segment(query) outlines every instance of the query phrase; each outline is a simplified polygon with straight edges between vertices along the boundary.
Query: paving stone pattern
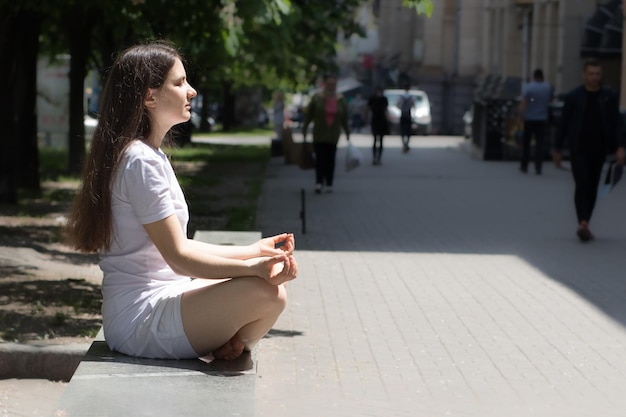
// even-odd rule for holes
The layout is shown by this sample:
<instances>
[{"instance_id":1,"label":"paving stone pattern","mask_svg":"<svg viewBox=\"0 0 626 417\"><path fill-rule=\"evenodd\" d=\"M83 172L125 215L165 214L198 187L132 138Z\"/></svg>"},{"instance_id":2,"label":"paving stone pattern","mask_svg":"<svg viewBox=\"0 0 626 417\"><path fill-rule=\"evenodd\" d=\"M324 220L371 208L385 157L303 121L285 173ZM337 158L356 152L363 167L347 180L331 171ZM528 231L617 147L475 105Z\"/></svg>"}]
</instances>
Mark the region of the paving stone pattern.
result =
<instances>
[{"instance_id":1,"label":"paving stone pattern","mask_svg":"<svg viewBox=\"0 0 626 417\"><path fill-rule=\"evenodd\" d=\"M546 164L543 175L521 174L515 161L485 162L471 156L463 139L439 137L413 138L411 153L402 155L399 137L386 137L382 166L370 165L370 136L354 134L353 139L365 156L364 165L348 173L342 168L346 140L341 140L334 194L313 195L313 174L274 157L268 171L259 208L258 226L264 235L286 231L296 232L300 278L288 284L289 306L258 350L255 411L256 417L345 417L350 416L403 417L475 416L626 417L626 226L626 184L621 184L608 196L599 200L591 225L597 239L585 245L576 240L572 173ZM65 385L36 380L6 380L0 387L0 415L48 415ZM307 234L301 234L300 191L306 189Z\"/></svg>"},{"instance_id":2,"label":"paving stone pattern","mask_svg":"<svg viewBox=\"0 0 626 417\"><path fill-rule=\"evenodd\" d=\"M474 158L462 138L428 137L412 138L412 152L402 155L399 137L387 137L381 166L371 166L371 138L363 134L352 137L363 153L365 164L353 171L344 171L345 139L340 142L334 194L313 194L313 171L303 171L274 157L269 169L260 204L258 224L264 235L286 231L296 232L300 277L288 285L289 305L270 334L260 345L256 391L256 416L626 416L626 223L626 184L621 184L608 196L599 200L590 226L598 239L585 245L576 239L572 172L546 164L543 175L522 174L514 161L484 161ZM305 188L307 233L301 234L300 191Z\"/></svg>"}]
</instances>

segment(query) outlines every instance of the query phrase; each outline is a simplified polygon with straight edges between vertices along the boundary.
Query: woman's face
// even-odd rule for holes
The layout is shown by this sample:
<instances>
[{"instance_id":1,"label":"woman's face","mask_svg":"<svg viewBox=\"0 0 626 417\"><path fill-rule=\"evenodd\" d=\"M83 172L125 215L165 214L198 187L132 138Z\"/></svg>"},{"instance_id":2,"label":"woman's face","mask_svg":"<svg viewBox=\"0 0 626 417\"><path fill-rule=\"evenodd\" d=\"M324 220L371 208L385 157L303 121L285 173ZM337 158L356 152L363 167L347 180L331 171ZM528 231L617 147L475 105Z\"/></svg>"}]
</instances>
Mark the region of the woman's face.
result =
<instances>
[{"instance_id":1,"label":"woman's face","mask_svg":"<svg viewBox=\"0 0 626 417\"><path fill-rule=\"evenodd\" d=\"M150 89L146 102L146 106L151 113L154 123L160 127L168 130L174 125L188 121L191 116L191 99L197 95L196 91L187 81L185 69L180 59L176 59L175 63L169 72L162 86L157 89Z\"/></svg>"}]
</instances>

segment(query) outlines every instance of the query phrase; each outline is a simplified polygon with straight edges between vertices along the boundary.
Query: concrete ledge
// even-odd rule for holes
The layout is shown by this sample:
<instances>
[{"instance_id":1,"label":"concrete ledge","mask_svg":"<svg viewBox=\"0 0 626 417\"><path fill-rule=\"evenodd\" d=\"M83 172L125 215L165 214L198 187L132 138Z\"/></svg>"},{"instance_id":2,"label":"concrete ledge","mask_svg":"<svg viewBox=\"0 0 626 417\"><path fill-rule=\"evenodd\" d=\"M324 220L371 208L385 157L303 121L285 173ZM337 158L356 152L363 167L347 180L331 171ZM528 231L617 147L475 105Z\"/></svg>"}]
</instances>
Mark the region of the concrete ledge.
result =
<instances>
[{"instance_id":1,"label":"concrete ledge","mask_svg":"<svg viewBox=\"0 0 626 417\"><path fill-rule=\"evenodd\" d=\"M262 237L261 232L257 231L209 231L199 230L195 232L193 239L209 243L220 245L248 245L257 241Z\"/></svg>"},{"instance_id":2,"label":"concrete ledge","mask_svg":"<svg viewBox=\"0 0 626 417\"><path fill-rule=\"evenodd\" d=\"M27 344L8 342L0 342L0 379L19 378L39 378L57 381L69 381L83 358L90 348L91 342L64 344L49 344L45 343ZM257 231L196 231L194 239L216 244L233 245L247 245L255 242L261 238L261 232Z\"/></svg>"},{"instance_id":3,"label":"concrete ledge","mask_svg":"<svg viewBox=\"0 0 626 417\"><path fill-rule=\"evenodd\" d=\"M69 381L84 356L90 347L90 343L77 343L61 345L28 345L17 343L0 343L0 379L17 378L39 378L60 381Z\"/></svg>"},{"instance_id":4,"label":"concrete ledge","mask_svg":"<svg viewBox=\"0 0 626 417\"><path fill-rule=\"evenodd\" d=\"M184 360L165 360L137 358L110 351L101 332L83 359L63 394L57 408L57 415L84 417L110 415L181 417L212 416L253 416L256 369L256 350L246 353L234 361L217 361L208 359Z\"/></svg>"}]
</instances>

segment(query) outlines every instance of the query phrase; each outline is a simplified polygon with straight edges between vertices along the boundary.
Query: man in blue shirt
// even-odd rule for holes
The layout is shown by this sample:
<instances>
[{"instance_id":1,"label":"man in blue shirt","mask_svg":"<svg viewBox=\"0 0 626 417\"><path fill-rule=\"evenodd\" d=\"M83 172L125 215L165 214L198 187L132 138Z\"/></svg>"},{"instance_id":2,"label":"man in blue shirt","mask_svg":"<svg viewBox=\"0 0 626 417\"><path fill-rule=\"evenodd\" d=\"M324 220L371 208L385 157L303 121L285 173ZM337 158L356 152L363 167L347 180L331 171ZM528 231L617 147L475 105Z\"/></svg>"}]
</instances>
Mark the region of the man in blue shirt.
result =
<instances>
[{"instance_id":1,"label":"man in blue shirt","mask_svg":"<svg viewBox=\"0 0 626 417\"><path fill-rule=\"evenodd\" d=\"M536 69L533 74L533 81L527 84L524 88L519 110L520 119L523 116L524 124L522 150L520 170L525 173L527 172L530 155L530 145L533 135L535 139L535 152L534 156L535 170L536 174L541 174L543 160L545 149L545 139L548 126L549 105L553 95L553 91L550 85L544 81L543 73L541 69Z\"/></svg>"}]
</instances>

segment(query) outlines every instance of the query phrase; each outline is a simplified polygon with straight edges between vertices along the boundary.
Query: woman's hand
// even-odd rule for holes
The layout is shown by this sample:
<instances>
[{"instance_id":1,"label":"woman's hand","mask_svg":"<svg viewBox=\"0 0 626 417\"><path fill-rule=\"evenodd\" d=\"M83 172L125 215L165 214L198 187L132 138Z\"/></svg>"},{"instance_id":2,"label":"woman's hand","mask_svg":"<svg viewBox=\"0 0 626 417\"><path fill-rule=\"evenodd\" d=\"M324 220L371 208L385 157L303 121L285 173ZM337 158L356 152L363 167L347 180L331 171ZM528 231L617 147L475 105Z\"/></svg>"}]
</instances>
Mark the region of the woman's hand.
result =
<instances>
[{"instance_id":1,"label":"woman's hand","mask_svg":"<svg viewBox=\"0 0 626 417\"><path fill-rule=\"evenodd\" d=\"M282 234L264 238L255 243L255 244L259 250L259 256L271 256L285 254L292 255L295 249L295 238L293 234L289 233L284 233Z\"/></svg>"},{"instance_id":2,"label":"woman's hand","mask_svg":"<svg viewBox=\"0 0 626 417\"><path fill-rule=\"evenodd\" d=\"M296 278L298 273L298 267L295 259L292 255L282 254L271 257L256 258L248 260L252 269L256 271L256 275L274 285L279 285Z\"/></svg>"}]
</instances>

